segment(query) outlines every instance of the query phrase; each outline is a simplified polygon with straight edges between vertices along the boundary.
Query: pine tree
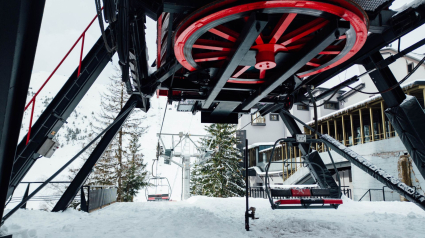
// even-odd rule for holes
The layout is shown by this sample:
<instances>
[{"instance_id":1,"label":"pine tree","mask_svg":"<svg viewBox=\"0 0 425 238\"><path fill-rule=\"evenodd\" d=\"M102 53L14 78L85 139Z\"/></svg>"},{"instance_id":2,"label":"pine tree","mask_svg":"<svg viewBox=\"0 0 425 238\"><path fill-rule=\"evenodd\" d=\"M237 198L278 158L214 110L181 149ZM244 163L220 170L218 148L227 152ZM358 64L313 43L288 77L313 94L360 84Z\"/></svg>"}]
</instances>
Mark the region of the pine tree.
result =
<instances>
[{"instance_id":1,"label":"pine tree","mask_svg":"<svg viewBox=\"0 0 425 238\"><path fill-rule=\"evenodd\" d=\"M141 125L146 117L140 110L135 109L128 118L96 164L85 185L117 185L117 202L128 201L132 201L132 198L142 186L146 186L144 182L147 171L144 171L146 166L143 162L143 156L140 150L140 146L138 143L138 137L145 133L148 127ZM116 68L116 74L110 77L111 83L107 86L107 90L101 94L101 101L100 114L92 113L93 117L94 123L90 123L89 134L87 138L89 142L106 127L112 123L115 118L122 109L130 96L126 91L126 87L121 78L120 70ZM99 142L100 139L90 147L85 154L85 161ZM71 175L71 181L80 168L75 169L70 169ZM134 176L130 178L131 182L127 181L128 176ZM129 192L132 197L128 199Z\"/></svg>"},{"instance_id":2,"label":"pine tree","mask_svg":"<svg viewBox=\"0 0 425 238\"><path fill-rule=\"evenodd\" d=\"M128 148L129 154L129 158L126 160L130 162L129 163L125 171L125 179L123 183L122 198L124 202L133 202L134 196L138 194L139 189L148 185L146 178L148 174L146 170L146 164L143 163L143 156L140 152L139 135L137 134L133 134L130 142Z\"/></svg>"},{"instance_id":3,"label":"pine tree","mask_svg":"<svg viewBox=\"0 0 425 238\"><path fill-rule=\"evenodd\" d=\"M238 164L241 160L241 155L236 146L238 142L235 136L235 126L228 124L212 124L205 129L214 137L205 139L201 142L205 145L209 145L211 142L212 148L215 148L210 158L205 161L195 165L191 173L191 190L194 195L203 195L215 197L232 197L243 196L245 191L245 182Z\"/></svg>"}]
</instances>

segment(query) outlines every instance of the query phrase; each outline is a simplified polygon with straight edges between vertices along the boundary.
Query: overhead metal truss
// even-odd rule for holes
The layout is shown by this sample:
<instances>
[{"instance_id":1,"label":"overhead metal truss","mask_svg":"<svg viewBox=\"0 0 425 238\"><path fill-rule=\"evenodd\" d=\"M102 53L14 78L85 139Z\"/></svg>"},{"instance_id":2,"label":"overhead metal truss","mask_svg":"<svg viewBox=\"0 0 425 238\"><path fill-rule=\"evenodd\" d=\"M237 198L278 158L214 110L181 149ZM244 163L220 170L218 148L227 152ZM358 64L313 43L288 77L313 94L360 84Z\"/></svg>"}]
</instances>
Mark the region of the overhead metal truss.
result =
<instances>
[{"instance_id":1,"label":"overhead metal truss","mask_svg":"<svg viewBox=\"0 0 425 238\"><path fill-rule=\"evenodd\" d=\"M425 23L425 4L417 4L398 13L387 9L393 0L356 0L352 1L334 0L304 1L236 1L122 0L117 4L112 0L104 0L103 20L108 21L110 29L102 30L102 35L82 62L81 75L76 70L34 125L28 145L24 140L17 146L18 135L44 7L44 1L2 1L7 10L0 17L0 32L11 32L0 38L0 69L2 92L0 99L0 203L4 204L39 156L38 152L43 143L54 136L85 94L116 51L118 55L128 93L137 101L137 107L145 111L149 110L149 99L158 90L159 95L167 96L169 102L176 101L193 100L192 113L201 112L201 121L215 123L237 123L239 113L249 113L254 106L262 103L261 114L290 109L293 104L306 99L307 88L316 87L355 64L362 64L368 69L381 67L371 74L385 101L390 107L386 113L424 176L425 141L420 121L412 119L412 110L422 113L416 118L425 118L418 104L402 93L393 75L379 54L380 49ZM145 27L146 16L157 21L157 56L154 65L158 69L152 73L148 73ZM54 210L63 210L84 182L100 155L105 141L81 171ZM319 184L331 184L333 189L335 183L323 164L324 174L313 168L309 168ZM293 119L281 113L282 118L293 135L301 132ZM108 135L108 139L113 139L113 129ZM303 153L307 153L307 148L300 146ZM359 164L360 168L366 171L370 170ZM315 163L322 163L319 157Z\"/></svg>"}]
</instances>

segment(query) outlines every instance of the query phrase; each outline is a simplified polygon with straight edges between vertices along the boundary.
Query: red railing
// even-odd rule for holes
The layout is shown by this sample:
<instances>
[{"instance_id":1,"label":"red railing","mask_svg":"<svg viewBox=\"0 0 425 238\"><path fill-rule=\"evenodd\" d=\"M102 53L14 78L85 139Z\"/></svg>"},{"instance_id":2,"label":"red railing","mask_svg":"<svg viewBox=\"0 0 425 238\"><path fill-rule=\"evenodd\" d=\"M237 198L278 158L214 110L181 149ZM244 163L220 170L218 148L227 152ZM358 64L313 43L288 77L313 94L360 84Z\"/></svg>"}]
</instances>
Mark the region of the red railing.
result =
<instances>
[{"instance_id":1,"label":"red railing","mask_svg":"<svg viewBox=\"0 0 425 238\"><path fill-rule=\"evenodd\" d=\"M73 50L75 47L79 42L81 39L81 48L79 60L79 64L77 77L79 77L81 72L81 66L83 53L84 45L85 35L87 31L91 26L96 19L97 19L97 15L96 15L86 28L63 58L53 71L42 85L39 90L35 93L33 97L28 103L25 107L24 111L26 111L32 103L32 107L30 119L29 128L26 141L26 144L28 144L30 137L32 125L34 111L36 98L40 92L49 81L58 69Z\"/></svg>"}]
</instances>

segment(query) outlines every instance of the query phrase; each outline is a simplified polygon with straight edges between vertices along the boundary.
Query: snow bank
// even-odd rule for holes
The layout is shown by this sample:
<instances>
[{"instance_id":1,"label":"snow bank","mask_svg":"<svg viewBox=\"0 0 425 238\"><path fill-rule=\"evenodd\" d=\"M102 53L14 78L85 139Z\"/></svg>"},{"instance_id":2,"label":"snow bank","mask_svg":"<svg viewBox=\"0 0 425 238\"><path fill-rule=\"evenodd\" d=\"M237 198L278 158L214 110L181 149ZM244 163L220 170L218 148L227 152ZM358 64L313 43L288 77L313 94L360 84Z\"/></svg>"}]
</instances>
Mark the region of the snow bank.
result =
<instances>
[{"instance_id":1,"label":"snow bank","mask_svg":"<svg viewBox=\"0 0 425 238\"><path fill-rule=\"evenodd\" d=\"M266 199L250 199L250 206L256 207L259 220L251 221L251 232L244 231L244 198L213 198L197 196L183 202L159 202L117 203L89 214L72 210L61 213L53 213L31 210L20 210L5 223L0 232L12 234L14 238L23 237L105 237L183 237L187 238L196 237L230 237L234 238L243 237L376 237L423 237L424 232L425 212L412 203L406 202L354 202L344 197L344 203L339 209L313 210L272 210Z\"/></svg>"}]
</instances>

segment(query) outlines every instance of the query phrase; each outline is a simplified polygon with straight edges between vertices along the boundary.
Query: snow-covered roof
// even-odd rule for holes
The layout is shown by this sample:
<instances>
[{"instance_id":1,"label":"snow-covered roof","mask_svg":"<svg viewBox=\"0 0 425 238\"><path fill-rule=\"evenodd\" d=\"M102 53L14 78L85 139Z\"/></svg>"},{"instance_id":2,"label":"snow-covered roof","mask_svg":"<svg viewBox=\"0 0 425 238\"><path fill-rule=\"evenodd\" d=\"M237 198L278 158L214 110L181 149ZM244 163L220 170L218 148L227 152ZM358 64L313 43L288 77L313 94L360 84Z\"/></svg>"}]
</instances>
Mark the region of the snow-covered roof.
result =
<instances>
[{"instance_id":1,"label":"snow-covered roof","mask_svg":"<svg viewBox=\"0 0 425 238\"><path fill-rule=\"evenodd\" d=\"M265 146L269 145L273 146L275 142L256 142L258 143L254 143L248 146L248 150L249 149L255 148L261 146Z\"/></svg>"},{"instance_id":2,"label":"snow-covered roof","mask_svg":"<svg viewBox=\"0 0 425 238\"><path fill-rule=\"evenodd\" d=\"M399 8L394 10L397 12L394 16L408 9L409 8L416 8L420 6L420 5L424 5L425 4L425 0L415 0L409 3L405 4Z\"/></svg>"},{"instance_id":3,"label":"snow-covered roof","mask_svg":"<svg viewBox=\"0 0 425 238\"><path fill-rule=\"evenodd\" d=\"M383 97L380 94L376 95L361 101L357 103L344 108L334 112L326 115L317 119L320 121L335 117L335 116L347 113L347 112L366 105L372 102L374 102L382 98ZM422 80L417 80L407 83L401 85L402 90L406 90L415 86L420 85L425 85L425 79L420 79ZM314 120L311 121L306 123L306 124L310 125L314 123Z\"/></svg>"}]
</instances>

